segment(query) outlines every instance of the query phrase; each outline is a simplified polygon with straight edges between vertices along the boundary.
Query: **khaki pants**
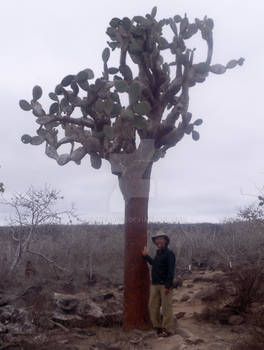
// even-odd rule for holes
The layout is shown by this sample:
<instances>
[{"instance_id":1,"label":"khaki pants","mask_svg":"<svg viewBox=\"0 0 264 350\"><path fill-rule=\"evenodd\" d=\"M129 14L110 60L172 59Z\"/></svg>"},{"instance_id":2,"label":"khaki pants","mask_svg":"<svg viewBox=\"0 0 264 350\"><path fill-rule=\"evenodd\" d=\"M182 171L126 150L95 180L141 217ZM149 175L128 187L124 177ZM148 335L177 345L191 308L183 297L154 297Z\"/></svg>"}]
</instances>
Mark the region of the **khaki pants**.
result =
<instances>
[{"instance_id":1,"label":"khaki pants","mask_svg":"<svg viewBox=\"0 0 264 350\"><path fill-rule=\"evenodd\" d=\"M150 292L149 309L151 321L154 328L164 328L169 332L173 332L173 323L172 300L172 290L170 290L170 293L166 295L165 292L165 285L151 285ZM161 322L160 307L162 307L162 320Z\"/></svg>"}]
</instances>

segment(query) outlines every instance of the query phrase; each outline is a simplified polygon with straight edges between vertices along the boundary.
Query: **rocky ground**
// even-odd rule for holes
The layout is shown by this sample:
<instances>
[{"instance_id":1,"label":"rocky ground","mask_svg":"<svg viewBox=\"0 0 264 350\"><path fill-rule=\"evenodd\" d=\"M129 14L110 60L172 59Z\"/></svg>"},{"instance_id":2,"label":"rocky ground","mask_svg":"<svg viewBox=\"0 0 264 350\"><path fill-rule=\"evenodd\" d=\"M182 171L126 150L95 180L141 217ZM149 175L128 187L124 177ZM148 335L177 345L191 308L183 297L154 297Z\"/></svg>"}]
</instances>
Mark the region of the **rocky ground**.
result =
<instances>
[{"instance_id":1,"label":"rocky ground","mask_svg":"<svg viewBox=\"0 0 264 350\"><path fill-rule=\"evenodd\" d=\"M60 285L49 285L49 283L30 283L19 291L15 290L0 290L0 349L19 350L43 349L55 350L59 349L72 350L84 350L88 349L99 350L147 349L160 350L231 350L238 339L248 334L248 325L245 317L233 314L225 310L220 314L213 316L208 310L208 304L212 310L217 299L221 301L221 292L224 296L223 284L231 297L234 293L233 286L225 279L225 275L219 271L212 272L199 270L184 276L178 287L173 290L173 304L175 319L175 334L168 338L157 338L156 334L152 331L145 332L136 330L128 333L122 331L122 285L114 285L109 281L103 281L92 284L80 292L71 283Z\"/></svg>"}]
</instances>

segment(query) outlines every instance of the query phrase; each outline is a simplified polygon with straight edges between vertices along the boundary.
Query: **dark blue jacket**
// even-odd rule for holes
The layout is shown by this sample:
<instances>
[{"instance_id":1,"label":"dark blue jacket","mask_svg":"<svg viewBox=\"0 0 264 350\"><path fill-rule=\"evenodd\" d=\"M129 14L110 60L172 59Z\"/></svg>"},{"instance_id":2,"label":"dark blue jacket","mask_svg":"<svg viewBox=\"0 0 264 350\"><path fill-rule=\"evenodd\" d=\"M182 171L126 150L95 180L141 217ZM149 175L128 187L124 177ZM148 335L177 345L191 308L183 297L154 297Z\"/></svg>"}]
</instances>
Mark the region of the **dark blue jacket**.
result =
<instances>
[{"instance_id":1,"label":"dark blue jacket","mask_svg":"<svg viewBox=\"0 0 264 350\"><path fill-rule=\"evenodd\" d=\"M161 250L157 250L156 255L153 260L149 255L144 256L144 257L152 266L152 283L153 285L158 284L164 284L165 288L169 289L170 288L172 287L173 283L174 274L175 266L175 256L173 252L166 246Z\"/></svg>"}]
</instances>

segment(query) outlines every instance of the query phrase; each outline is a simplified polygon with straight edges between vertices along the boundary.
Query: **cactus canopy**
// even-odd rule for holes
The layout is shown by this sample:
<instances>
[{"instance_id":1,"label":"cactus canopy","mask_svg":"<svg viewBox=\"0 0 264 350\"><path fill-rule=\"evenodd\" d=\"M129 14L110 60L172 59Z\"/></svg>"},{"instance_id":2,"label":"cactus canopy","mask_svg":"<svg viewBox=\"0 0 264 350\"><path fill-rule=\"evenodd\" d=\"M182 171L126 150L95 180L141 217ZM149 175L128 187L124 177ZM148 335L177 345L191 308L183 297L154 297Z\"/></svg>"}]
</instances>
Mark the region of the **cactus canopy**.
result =
<instances>
[{"instance_id":1,"label":"cactus canopy","mask_svg":"<svg viewBox=\"0 0 264 350\"><path fill-rule=\"evenodd\" d=\"M197 84L204 82L210 73L223 74L227 70L243 64L244 59L232 60L225 65L211 64L213 49L213 31L214 23L211 18L197 19L192 23L184 16L177 15L166 19L157 20L157 10L155 6L149 15L130 18L112 18L106 32L109 38L108 45L102 52L103 72L101 77L95 78L92 69L84 69L78 73L66 75L49 95L52 104L46 111L41 104L42 90L40 86L33 87L31 102L20 100L19 105L25 111L32 111L38 125L36 136L22 135L22 143L35 145L46 144L46 154L57 161L60 166L72 161L79 164L86 155L90 156L91 165L96 169L100 168L103 159L109 160L112 153L128 154L136 151L136 134L142 139L154 139L155 151L153 162L165 154L166 150L179 142L185 134L190 135L196 142L199 138L199 132L195 129L202 124L202 119L193 120L192 114L188 111L189 99L189 89ZM207 45L207 51L203 62L194 63L195 48L188 48L188 40L196 34L200 35ZM116 67L108 65L113 50L119 50L120 59ZM61 155L59 148L65 144L71 144L70 153ZM162 31L167 26L172 32L172 40L165 39ZM58 127L64 129L64 137L58 139ZM128 56L133 61L132 66L128 65ZM164 57L172 57L167 62Z\"/></svg>"}]
</instances>

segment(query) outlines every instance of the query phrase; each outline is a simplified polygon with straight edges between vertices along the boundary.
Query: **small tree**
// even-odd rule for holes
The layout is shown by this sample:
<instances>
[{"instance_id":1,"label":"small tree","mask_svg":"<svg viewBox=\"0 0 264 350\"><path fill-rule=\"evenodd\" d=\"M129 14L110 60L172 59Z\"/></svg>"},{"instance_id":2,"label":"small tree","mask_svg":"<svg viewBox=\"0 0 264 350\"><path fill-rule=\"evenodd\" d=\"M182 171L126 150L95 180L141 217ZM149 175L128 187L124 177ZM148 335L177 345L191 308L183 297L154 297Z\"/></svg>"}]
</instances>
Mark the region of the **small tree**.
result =
<instances>
[{"instance_id":1,"label":"small tree","mask_svg":"<svg viewBox=\"0 0 264 350\"><path fill-rule=\"evenodd\" d=\"M0 193L3 193L5 191L4 187L4 183L2 182L0 182Z\"/></svg>"},{"instance_id":2,"label":"small tree","mask_svg":"<svg viewBox=\"0 0 264 350\"><path fill-rule=\"evenodd\" d=\"M10 215L8 223L12 232L12 238L16 245L16 253L10 268L11 274L24 256L26 254L32 254L37 255L44 259L48 262L51 263L59 269L65 270L40 252L33 251L30 246L33 238L38 232L41 225L51 225L61 223L61 220L66 216L71 221L72 217L76 217L73 207L69 210L57 211L56 206L59 200L63 199L59 191L50 188L46 186L44 189L35 189L34 187L30 187L25 193L16 193L12 195L10 199L6 199L3 195L0 204L5 205L11 208L12 214Z\"/></svg>"},{"instance_id":3,"label":"small tree","mask_svg":"<svg viewBox=\"0 0 264 350\"><path fill-rule=\"evenodd\" d=\"M263 264L264 260L264 235L263 237L264 229L264 220L263 197L262 193L258 198L258 202L252 203L252 204L240 209L238 212L238 216L240 220L242 219L243 230L242 231L244 235L244 245L247 249L249 258L254 261Z\"/></svg>"},{"instance_id":4,"label":"small tree","mask_svg":"<svg viewBox=\"0 0 264 350\"><path fill-rule=\"evenodd\" d=\"M222 75L226 70L243 64L243 59L231 60L226 66L218 64L211 65L213 50L213 20L206 17L202 20L196 19L194 23L190 23L186 15L182 19L179 15L166 19L156 20L157 9L155 6L149 15L130 18L113 18L106 32L110 39L102 54L103 64L102 76L94 80L94 72L90 69L85 69L76 74L67 75L49 96L53 102L47 113L39 101L42 95L42 89L38 86L33 87L33 98L30 103L22 99L19 106L26 111L32 111L38 125L37 136L22 135L22 142L26 144L39 145L46 142L46 155L56 160L59 165L64 165L71 161L80 164L82 159L88 154L92 168L99 169L103 159L110 161L112 173L118 177L119 184L125 203L125 243L124 302L124 323L125 329L145 327L148 322L148 301L149 279L148 268L140 253L147 240L147 227L148 205L151 170L154 162L165 156L167 150L181 141L185 134L191 134L194 140L200 139L196 127L202 124L202 119L192 120L192 115L188 110L190 88L205 81L210 72ZM207 53L204 61L195 63L195 49L187 48L185 42L199 31L207 45ZM120 52L120 58L117 67L109 66L110 48ZM163 29L167 26L171 29L172 37L168 41L163 35ZM66 154L59 154L59 148L63 145L70 145L70 151ZM60 126L66 136L59 138L58 131ZM163 55L167 51L172 55Z\"/></svg>"}]
</instances>

